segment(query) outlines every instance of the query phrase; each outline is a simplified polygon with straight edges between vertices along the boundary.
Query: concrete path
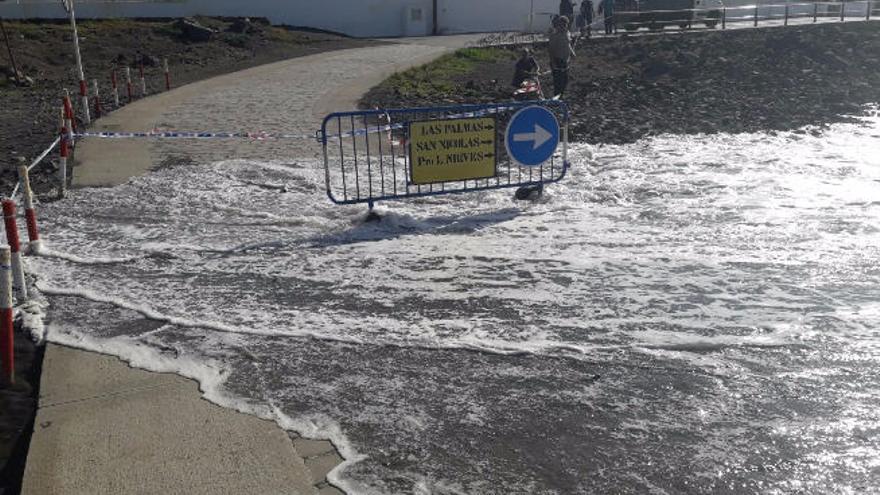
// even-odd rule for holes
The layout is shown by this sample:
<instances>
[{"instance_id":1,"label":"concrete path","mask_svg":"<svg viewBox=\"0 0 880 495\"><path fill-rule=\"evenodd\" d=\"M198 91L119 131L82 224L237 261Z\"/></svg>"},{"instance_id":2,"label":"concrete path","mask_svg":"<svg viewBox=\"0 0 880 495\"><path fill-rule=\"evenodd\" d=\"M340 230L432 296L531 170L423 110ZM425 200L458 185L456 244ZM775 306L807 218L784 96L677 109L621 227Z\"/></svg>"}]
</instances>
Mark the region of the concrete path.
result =
<instances>
[{"instance_id":1,"label":"concrete path","mask_svg":"<svg viewBox=\"0 0 880 495\"><path fill-rule=\"evenodd\" d=\"M241 493L340 494L326 482L326 474L342 460L329 443L293 437L267 421L224 409L202 400L196 383L174 375L152 373L131 368L116 358L48 344L43 365L41 396L23 484L24 494L186 493L190 494ZM480 38L474 35L402 41L383 46L339 51L289 60L211 79L142 100L96 122L95 129L138 131L161 127L179 130L235 130L314 134L324 113L353 108L362 93L395 71L418 65ZM84 140L78 147L74 186L114 186L180 155L202 162L233 158L280 159L314 159L321 151L314 140L248 142L244 141L193 141Z\"/></svg>"}]
</instances>

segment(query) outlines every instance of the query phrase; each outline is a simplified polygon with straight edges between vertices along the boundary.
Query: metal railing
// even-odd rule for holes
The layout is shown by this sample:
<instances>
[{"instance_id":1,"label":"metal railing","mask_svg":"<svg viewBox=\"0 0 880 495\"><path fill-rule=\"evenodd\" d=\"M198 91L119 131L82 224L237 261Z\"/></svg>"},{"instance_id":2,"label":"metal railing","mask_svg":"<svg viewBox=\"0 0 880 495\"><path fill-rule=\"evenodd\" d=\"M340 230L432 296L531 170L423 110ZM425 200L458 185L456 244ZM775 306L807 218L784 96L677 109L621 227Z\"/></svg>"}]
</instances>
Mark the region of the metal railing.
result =
<instances>
[{"instance_id":1,"label":"metal railing","mask_svg":"<svg viewBox=\"0 0 880 495\"><path fill-rule=\"evenodd\" d=\"M643 28L659 31L668 26L677 26L683 29L706 28L735 28L758 27L762 24L787 26L794 21L800 24L824 21L871 20L880 18L880 0L858 0L849 2L795 2L772 4L724 5L708 8L640 11L636 10L619 10L612 17L614 36L626 31L633 32ZM471 45L480 47L530 44L547 40L542 33L533 32L502 32L488 34ZM601 33L605 18L598 14L590 24L593 37L604 37ZM556 14L550 13L538 13L549 18Z\"/></svg>"},{"instance_id":2,"label":"metal railing","mask_svg":"<svg viewBox=\"0 0 880 495\"><path fill-rule=\"evenodd\" d=\"M622 28L628 31L635 31L644 27L653 30L659 30L671 25L687 29L703 23L708 28L720 27L727 30L729 23L747 23L753 27L772 22L788 26L794 20L805 20L816 24L820 19L844 22L848 19L868 20L880 16L880 0L857 0L850 2L794 2L775 4L757 4L688 9L640 11L636 10L616 12L613 17L615 32Z\"/></svg>"},{"instance_id":3,"label":"metal railing","mask_svg":"<svg viewBox=\"0 0 880 495\"><path fill-rule=\"evenodd\" d=\"M569 166L567 159L569 111L565 102L554 100L492 104L385 110L374 110L334 113L325 118L317 137L323 146L326 178L327 196L336 204L367 204L371 206L380 201L546 184L559 181L565 176ZM478 178L426 181L414 177L410 132L414 124L476 118L493 119L494 172ZM504 131L514 111L533 105L539 105L553 111L561 127L560 150L545 163L535 167L528 167L517 164L508 156L504 144Z\"/></svg>"}]
</instances>

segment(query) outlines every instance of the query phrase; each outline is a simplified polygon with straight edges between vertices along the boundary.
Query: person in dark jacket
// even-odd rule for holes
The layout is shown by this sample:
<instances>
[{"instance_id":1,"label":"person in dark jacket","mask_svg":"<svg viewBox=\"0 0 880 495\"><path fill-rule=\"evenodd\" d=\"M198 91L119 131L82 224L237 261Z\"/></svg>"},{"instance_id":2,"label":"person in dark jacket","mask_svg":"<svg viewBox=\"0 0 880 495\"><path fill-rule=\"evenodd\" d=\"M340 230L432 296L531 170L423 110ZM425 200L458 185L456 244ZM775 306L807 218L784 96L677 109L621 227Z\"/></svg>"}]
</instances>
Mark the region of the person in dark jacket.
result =
<instances>
[{"instance_id":1,"label":"person in dark jacket","mask_svg":"<svg viewBox=\"0 0 880 495\"><path fill-rule=\"evenodd\" d=\"M519 88L525 80L536 78L540 72L540 68L537 62L533 56L529 48L524 48L521 53L521 55L516 64L514 76L512 82L512 86Z\"/></svg>"},{"instance_id":2,"label":"person in dark jacket","mask_svg":"<svg viewBox=\"0 0 880 495\"><path fill-rule=\"evenodd\" d=\"M599 13L602 13L604 16L605 34L608 35L613 34L615 21L614 20L614 0L600 0L599 9Z\"/></svg>"},{"instance_id":3,"label":"person in dark jacket","mask_svg":"<svg viewBox=\"0 0 880 495\"><path fill-rule=\"evenodd\" d=\"M588 39L591 35L591 26L594 19L593 13L594 11L592 0L583 0L580 6L580 11L577 19L577 23L581 36L586 35Z\"/></svg>"},{"instance_id":4,"label":"person in dark jacket","mask_svg":"<svg viewBox=\"0 0 880 495\"><path fill-rule=\"evenodd\" d=\"M569 33L569 22L566 17L561 16L554 20L553 26L548 37L548 47L554 83L554 96L562 96L567 88L568 80L569 63L571 58L575 53L571 45L571 39Z\"/></svg>"},{"instance_id":5,"label":"person in dark jacket","mask_svg":"<svg viewBox=\"0 0 880 495\"><path fill-rule=\"evenodd\" d=\"M564 16L568 18L570 22L574 19L574 5L572 0L561 0L559 8L559 15Z\"/></svg>"}]
</instances>

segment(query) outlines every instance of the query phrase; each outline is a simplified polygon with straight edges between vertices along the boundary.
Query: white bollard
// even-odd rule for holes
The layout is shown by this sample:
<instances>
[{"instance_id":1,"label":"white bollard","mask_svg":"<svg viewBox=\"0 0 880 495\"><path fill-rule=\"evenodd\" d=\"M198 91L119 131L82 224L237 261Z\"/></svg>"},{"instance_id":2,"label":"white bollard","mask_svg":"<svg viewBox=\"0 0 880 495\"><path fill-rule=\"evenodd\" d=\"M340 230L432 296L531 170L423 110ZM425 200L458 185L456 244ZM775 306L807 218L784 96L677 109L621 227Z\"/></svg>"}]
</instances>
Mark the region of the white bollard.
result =
<instances>
[{"instance_id":1,"label":"white bollard","mask_svg":"<svg viewBox=\"0 0 880 495\"><path fill-rule=\"evenodd\" d=\"M78 33L74 9L73 0L68 0L64 3L68 8L69 19L73 34L74 49L80 85L80 92L83 108L83 120L86 125L90 124L89 103L88 98L87 85L84 74L82 61L79 44Z\"/></svg>"},{"instance_id":2,"label":"white bollard","mask_svg":"<svg viewBox=\"0 0 880 495\"><path fill-rule=\"evenodd\" d=\"M100 118L102 115L102 109L101 105L99 89L98 81L96 78L93 82L93 86L95 106L95 118Z\"/></svg>"},{"instance_id":3,"label":"white bollard","mask_svg":"<svg viewBox=\"0 0 880 495\"><path fill-rule=\"evenodd\" d=\"M68 120L66 119L64 110L62 108L61 123L61 139L59 147L60 152L59 157L59 197L63 198L65 196L67 183L67 161L69 154L69 139L67 124Z\"/></svg>"},{"instance_id":4,"label":"white bollard","mask_svg":"<svg viewBox=\"0 0 880 495\"><path fill-rule=\"evenodd\" d=\"M114 101L115 108L118 108L120 106L119 97L117 76L115 68L111 73L111 77L112 89Z\"/></svg>"},{"instance_id":5,"label":"white bollard","mask_svg":"<svg viewBox=\"0 0 880 495\"><path fill-rule=\"evenodd\" d=\"M131 103L133 100L133 92L131 74L130 67L125 67L125 73L127 88L128 103Z\"/></svg>"},{"instance_id":6,"label":"white bollard","mask_svg":"<svg viewBox=\"0 0 880 495\"><path fill-rule=\"evenodd\" d=\"M171 83L169 67L167 58L166 60L165 58L163 62L164 73L165 79L166 91L170 91L171 89Z\"/></svg>"},{"instance_id":7,"label":"white bollard","mask_svg":"<svg viewBox=\"0 0 880 495\"><path fill-rule=\"evenodd\" d=\"M33 202L32 192L29 180L29 173L27 165L20 165L19 170L19 177L22 188L23 202L24 202L26 223L29 243L28 247L29 253L36 254L40 253L41 244L34 205Z\"/></svg>"},{"instance_id":8,"label":"white bollard","mask_svg":"<svg viewBox=\"0 0 880 495\"><path fill-rule=\"evenodd\" d=\"M13 305L10 272L10 248L0 248L0 360L2 360L3 372L0 382L8 384L14 384L14 349L13 316Z\"/></svg>"},{"instance_id":9,"label":"white bollard","mask_svg":"<svg viewBox=\"0 0 880 495\"><path fill-rule=\"evenodd\" d=\"M141 94L144 98L147 94L147 89L146 85L145 76L144 66L142 62L141 62L139 66L139 70L141 86L142 93Z\"/></svg>"}]
</instances>

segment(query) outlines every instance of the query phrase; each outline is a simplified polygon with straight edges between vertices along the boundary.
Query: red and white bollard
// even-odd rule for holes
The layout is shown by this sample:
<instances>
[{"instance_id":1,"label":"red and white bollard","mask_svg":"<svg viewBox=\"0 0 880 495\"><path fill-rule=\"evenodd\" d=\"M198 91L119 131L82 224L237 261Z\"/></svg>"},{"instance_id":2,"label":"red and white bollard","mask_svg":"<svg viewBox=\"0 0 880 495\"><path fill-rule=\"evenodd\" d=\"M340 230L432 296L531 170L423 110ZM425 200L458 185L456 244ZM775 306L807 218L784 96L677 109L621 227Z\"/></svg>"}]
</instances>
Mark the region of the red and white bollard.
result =
<instances>
[{"instance_id":1,"label":"red and white bollard","mask_svg":"<svg viewBox=\"0 0 880 495\"><path fill-rule=\"evenodd\" d=\"M19 302L27 301L28 296L21 257L19 234L17 229L16 210L16 206L14 201L10 199L2 200L2 205L7 239L11 254L12 282L13 288L18 298Z\"/></svg>"},{"instance_id":2,"label":"red and white bollard","mask_svg":"<svg viewBox=\"0 0 880 495\"><path fill-rule=\"evenodd\" d=\"M30 253L36 254L40 252L41 244L33 201L33 197L31 187L29 181L29 174L27 165L19 165L19 178L22 188L26 222L29 243L28 248Z\"/></svg>"},{"instance_id":3,"label":"red and white bollard","mask_svg":"<svg viewBox=\"0 0 880 495\"><path fill-rule=\"evenodd\" d=\"M128 101L130 104L133 100L133 89L132 85L131 72L129 67L125 67L125 71L127 90Z\"/></svg>"},{"instance_id":4,"label":"red and white bollard","mask_svg":"<svg viewBox=\"0 0 880 495\"><path fill-rule=\"evenodd\" d=\"M100 118L102 116L101 99L100 101L99 86L96 78L93 82L94 97L95 105L95 110L96 118Z\"/></svg>"},{"instance_id":5,"label":"red and white bollard","mask_svg":"<svg viewBox=\"0 0 880 495\"><path fill-rule=\"evenodd\" d=\"M163 64L166 89L166 91L170 91L171 87L171 83L169 67L167 59L164 59Z\"/></svg>"},{"instance_id":6,"label":"red and white bollard","mask_svg":"<svg viewBox=\"0 0 880 495\"><path fill-rule=\"evenodd\" d=\"M64 106L64 118L68 120L69 124L67 127L71 135L70 136L71 140L73 138L73 134L76 130L76 121L69 92L65 88L64 92L65 94L63 102Z\"/></svg>"},{"instance_id":7,"label":"red and white bollard","mask_svg":"<svg viewBox=\"0 0 880 495\"><path fill-rule=\"evenodd\" d=\"M63 198L66 192L67 178L67 163L69 155L69 132L67 126L67 119L62 118L60 135L61 133L59 149L60 150L59 163L59 197Z\"/></svg>"},{"instance_id":8,"label":"red and white bollard","mask_svg":"<svg viewBox=\"0 0 880 495\"><path fill-rule=\"evenodd\" d=\"M117 109L120 105L119 98L118 86L117 75L115 68L111 73L111 80L114 104Z\"/></svg>"},{"instance_id":9,"label":"red and white bollard","mask_svg":"<svg viewBox=\"0 0 880 495\"><path fill-rule=\"evenodd\" d=\"M89 124L91 120L89 113L89 100L88 95L87 84L85 80L80 80L80 94L83 107L83 115L85 124Z\"/></svg>"},{"instance_id":10,"label":"red and white bollard","mask_svg":"<svg viewBox=\"0 0 880 495\"><path fill-rule=\"evenodd\" d=\"M142 62L139 65L139 71L141 87L141 96L144 97L147 95L147 90L145 78L144 66Z\"/></svg>"},{"instance_id":11,"label":"red and white bollard","mask_svg":"<svg viewBox=\"0 0 880 495\"><path fill-rule=\"evenodd\" d=\"M13 309L10 252L9 248L0 248L0 357L2 361L3 381L10 385L14 383L14 346L13 323Z\"/></svg>"},{"instance_id":12,"label":"red and white bollard","mask_svg":"<svg viewBox=\"0 0 880 495\"><path fill-rule=\"evenodd\" d=\"M91 120L89 113L89 104L86 79L84 75L82 60L80 51L78 33L73 3L73 0L64 2L65 7L68 11L70 24L73 34L73 42L78 74L80 83L80 94L81 98L84 123L88 125Z\"/></svg>"}]
</instances>

